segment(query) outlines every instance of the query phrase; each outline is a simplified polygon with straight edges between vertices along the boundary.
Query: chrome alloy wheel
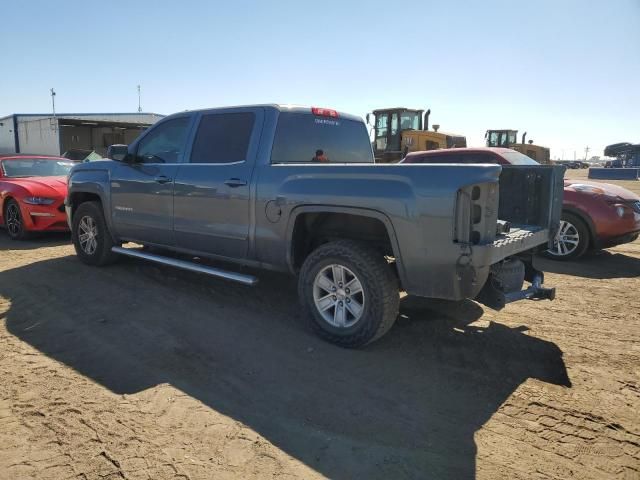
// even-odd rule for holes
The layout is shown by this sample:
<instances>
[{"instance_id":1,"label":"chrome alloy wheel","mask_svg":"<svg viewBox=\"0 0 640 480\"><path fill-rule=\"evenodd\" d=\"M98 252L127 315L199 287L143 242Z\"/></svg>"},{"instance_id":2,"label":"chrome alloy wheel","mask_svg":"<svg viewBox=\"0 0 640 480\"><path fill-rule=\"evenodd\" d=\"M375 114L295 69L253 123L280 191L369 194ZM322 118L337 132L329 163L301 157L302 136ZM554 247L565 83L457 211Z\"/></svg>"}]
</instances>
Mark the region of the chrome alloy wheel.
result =
<instances>
[{"instance_id":1,"label":"chrome alloy wheel","mask_svg":"<svg viewBox=\"0 0 640 480\"><path fill-rule=\"evenodd\" d=\"M6 218L5 223L7 228L9 232L12 237L19 235L22 230L22 220L20 214L19 207L17 204L12 202L7 208L6 213Z\"/></svg>"},{"instance_id":2,"label":"chrome alloy wheel","mask_svg":"<svg viewBox=\"0 0 640 480\"><path fill-rule=\"evenodd\" d=\"M556 256L564 256L572 254L578 247L580 240L580 235L578 230L575 225L565 220L561 220L559 229L554 240L554 247L548 250L549 253Z\"/></svg>"},{"instance_id":3,"label":"chrome alloy wheel","mask_svg":"<svg viewBox=\"0 0 640 480\"><path fill-rule=\"evenodd\" d=\"M316 275L313 285L313 294L315 306L324 320L332 326L340 328L348 328L354 325L359 321L363 314L365 303L365 296L361 282L351 270L339 264L332 264L325 267Z\"/></svg>"},{"instance_id":4,"label":"chrome alloy wheel","mask_svg":"<svg viewBox=\"0 0 640 480\"><path fill-rule=\"evenodd\" d=\"M97 241L98 229L95 220L89 216L84 216L80 221L78 225L79 231L78 237L81 248L88 255L93 255L97 248Z\"/></svg>"}]
</instances>

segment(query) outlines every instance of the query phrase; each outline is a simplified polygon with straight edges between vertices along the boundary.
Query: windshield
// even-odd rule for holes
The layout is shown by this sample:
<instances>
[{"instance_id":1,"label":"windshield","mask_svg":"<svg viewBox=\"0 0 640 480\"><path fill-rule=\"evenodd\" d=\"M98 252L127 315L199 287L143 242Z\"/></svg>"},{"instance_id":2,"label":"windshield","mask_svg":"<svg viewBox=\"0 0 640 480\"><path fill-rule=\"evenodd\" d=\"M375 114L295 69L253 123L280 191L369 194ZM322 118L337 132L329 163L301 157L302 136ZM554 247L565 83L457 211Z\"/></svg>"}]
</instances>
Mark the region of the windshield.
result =
<instances>
[{"instance_id":1,"label":"windshield","mask_svg":"<svg viewBox=\"0 0 640 480\"><path fill-rule=\"evenodd\" d=\"M491 131L487 142L487 146L494 147L508 147L509 145L517 143L517 131L508 130L510 131Z\"/></svg>"},{"instance_id":2,"label":"windshield","mask_svg":"<svg viewBox=\"0 0 640 480\"><path fill-rule=\"evenodd\" d=\"M511 151L507 152L500 152L500 155L508 161L512 165L539 165L539 163L531 158L519 152L515 151Z\"/></svg>"},{"instance_id":3,"label":"windshield","mask_svg":"<svg viewBox=\"0 0 640 480\"><path fill-rule=\"evenodd\" d=\"M66 176L70 170L76 163L71 161L67 161L60 159L38 158L22 158L18 159L3 160L1 163L3 172L5 177L17 178L22 177Z\"/></svg>"},{"instance_id":4,"label":"windshield","mask_svg":"<svg viewBox=\"0 0 640 480\"><path fill-rule=\"evenodd\" d=\"M364 123L360 121L338 118L330 118L302 113L290 113L284 112L279 115L278 123L271 156L271 163L302 163L306 162L329 163L370 163L374 162L369 136Z\"/></svg>"},{"instance_id":5,"label":"windshield","mask_svg":"<svg viewBox=\"0 0 640 480\"><path fill-rule=\"evenodd\" d=\"M419 130L420 128L419 124L420 120L420 116L418 112L402 112L400 119L400 126L401 130L413 129L414 130Z\"/></svg>"}]
</instances>

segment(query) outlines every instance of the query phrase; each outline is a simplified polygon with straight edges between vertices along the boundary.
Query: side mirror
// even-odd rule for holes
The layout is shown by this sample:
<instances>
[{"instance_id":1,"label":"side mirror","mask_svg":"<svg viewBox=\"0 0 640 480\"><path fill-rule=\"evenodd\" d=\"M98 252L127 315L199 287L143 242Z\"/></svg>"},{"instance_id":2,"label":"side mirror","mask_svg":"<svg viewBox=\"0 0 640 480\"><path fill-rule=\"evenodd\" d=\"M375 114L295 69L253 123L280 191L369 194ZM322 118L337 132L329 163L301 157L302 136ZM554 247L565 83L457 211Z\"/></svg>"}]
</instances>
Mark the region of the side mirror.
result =
<instances>
[{"instance_id":1,"label":"side mirror","mask_svg":"<svg viewBox=\"0 0 640 480\"><path fill-rule=\"evenodd\" d=\"M116 161L124 161L128 153L128 145L118 144L110 145L107 150L107 158Z\"/></svg>"},{"instance_id":2,"label":"side mirror","mask_svg":"<svg viewBox=\"0 0 640 480\"><path fill-rule=\"evenodd\" d=\"M367 113L366 116L366 121L367 125L370 125L370 113Z\"/></svg>"}]
</instances>

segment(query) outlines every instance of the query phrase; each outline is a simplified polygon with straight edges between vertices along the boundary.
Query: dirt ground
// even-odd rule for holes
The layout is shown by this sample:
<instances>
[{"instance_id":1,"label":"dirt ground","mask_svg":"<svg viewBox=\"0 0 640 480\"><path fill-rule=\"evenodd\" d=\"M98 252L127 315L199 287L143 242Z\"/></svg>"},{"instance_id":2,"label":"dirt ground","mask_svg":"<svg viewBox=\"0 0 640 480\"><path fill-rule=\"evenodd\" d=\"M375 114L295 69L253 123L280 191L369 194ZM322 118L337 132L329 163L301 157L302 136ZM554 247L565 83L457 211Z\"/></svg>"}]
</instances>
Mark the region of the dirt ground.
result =
<instances>
[{"instance_id":1,"label":"dirt ground","mask_svg":"<svg viewBox=\"0 0 640 480\"><path fill-rule=\"evenodd\" d=\"M16 243L0 231L0 479L122 479L329 478L558 479L640 478L640 241L569 263L539 262L547 272L546 283L559 289L555 302L518 302L497 313L469 301L457 304L403 298L399 322L384 339L360 351L343 350L321 341L307 329L299 314L293 279L279 275L260 272L261 284L251 288L128 259L101 270L78 262L66 235ZM639 192L640 182L618 182ZM569 171L570 176L584 176L586 171Z\"/></svg>"}]
</instances>

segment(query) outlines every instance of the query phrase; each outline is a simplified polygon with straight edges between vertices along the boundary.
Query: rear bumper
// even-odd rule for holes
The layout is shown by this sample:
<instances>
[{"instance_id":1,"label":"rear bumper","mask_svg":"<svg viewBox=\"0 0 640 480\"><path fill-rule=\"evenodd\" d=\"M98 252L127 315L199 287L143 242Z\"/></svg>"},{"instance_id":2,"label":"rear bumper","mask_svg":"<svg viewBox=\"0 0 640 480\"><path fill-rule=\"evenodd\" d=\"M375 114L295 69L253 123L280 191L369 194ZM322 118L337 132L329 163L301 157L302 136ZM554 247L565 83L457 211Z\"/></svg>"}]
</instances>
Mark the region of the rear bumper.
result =
<instances>
[{"instance_id":1,"label":"rear bumper","mask_svg":"<svg viewBox=\"0 0 640 480\"><path fill-rule=\"evenodd\" d=\"M533 266L531 258L523 260L518 260L524 262L524 280L530 283L530 286L509 291L505 291L503 287L504 283L492 272L487 279L476 300L495 310L500 310L506 306L506 304L521 300L555 300L556 289L543 286L544 278L544 274Z\"/></svg>"},{"instance_id":2,"label":"rear bumper","mask_svg":"<svg viewBox=\"0 0 640 480\"><path fill-rule=\"evenodd\" d=\"M533 226L524 226L512 226L511 230L508 234L501 235L491 244L486 246L487 251L485 254L489 263L494 264L505 258L533 249L539 246L548 244L550 236L549 230Z\"/></svg>"},{"instance_id":3,"label":"rear bumper","mask_svg":"<svg viewBox=\"0 0 640 480\"><path fill-rule=\"evenodd\" d=\"M509 303L520 299L535 298L553 298L554 293L542 287L543 276L533 265L533 255L539 251L548 249L550 233L547 229L529 225L512 225L509 233L498 235L494 241L484 244L452 243L438 249L424 249L425 255L408 264L409 269L413 275L409 277L410 282L402 284L404 289L409 295L458 301L465 299L476 299L487 283L491 284L496 268L508 259L516 259L524 263L524 271L518 285L512 288L501 297L484 301L485 304L498 309ZM524 278L533 286L522 291ZM407 269L406 258L404 268ZM494 297L498 294L493 292ZM538 273L540 277L536 280Z\"/></svg>"},{"instance_id":4,"label":"rear bumper","mask_svg":"<svg viewBox=\"0 0 640 480\"><path fill-rule=\"evenodd\" d=\"M513 225L509 233L499 235L492 243L484 245L476 245L471 247L471 261L468 265L466 274L459 277L461 283L460 290L464 298L475 298L490 279L491 267L506 259L517 256L528 259L525 263L527 273L533 268L531 258L533 253L540 247L544 249L548 247L550 235L548 230L540 227L527 225ZM528 281L533 282L534 275L532 273Z\"/></svg>"}]
</instances>

